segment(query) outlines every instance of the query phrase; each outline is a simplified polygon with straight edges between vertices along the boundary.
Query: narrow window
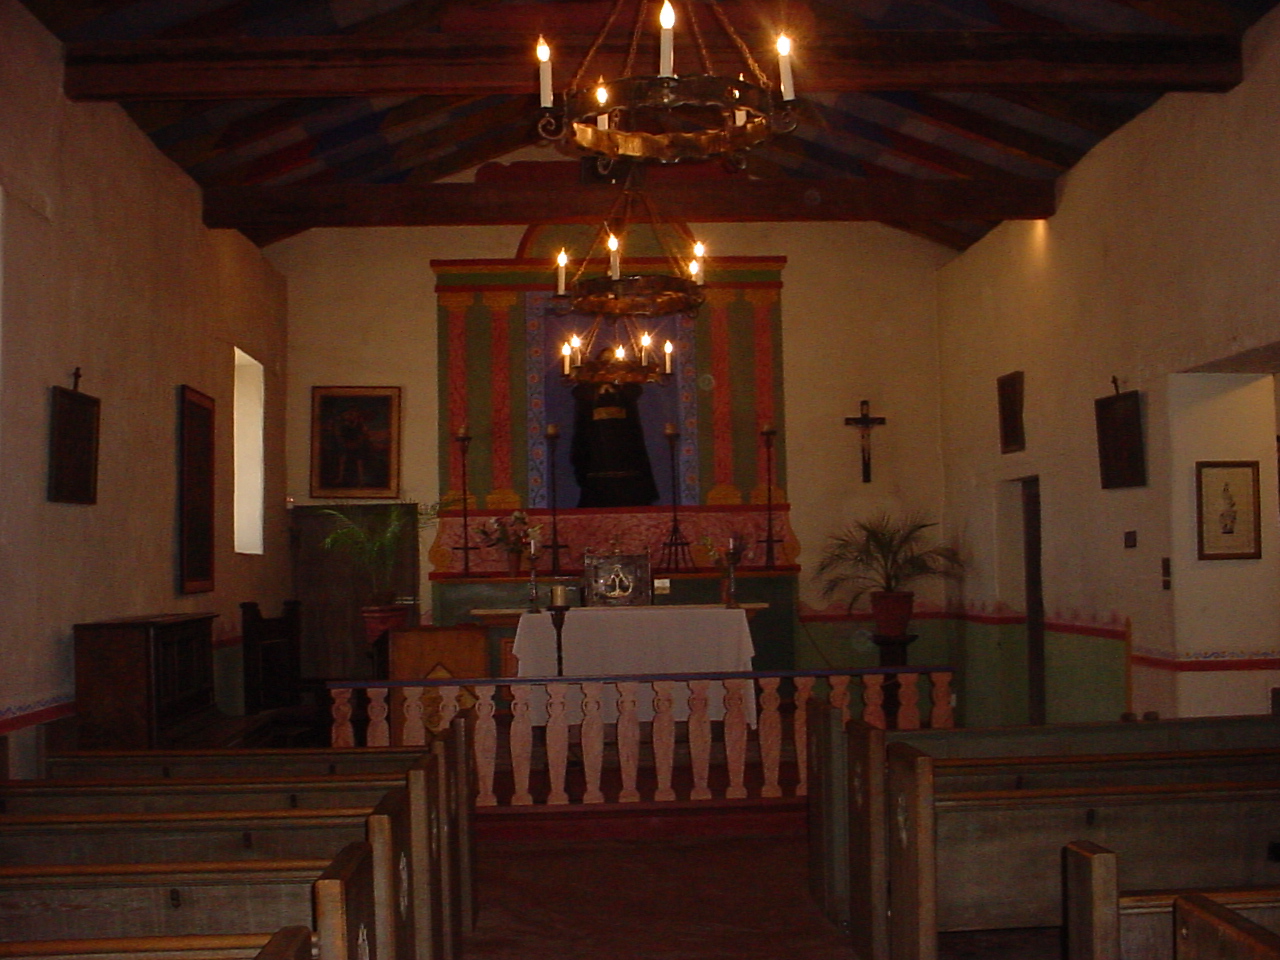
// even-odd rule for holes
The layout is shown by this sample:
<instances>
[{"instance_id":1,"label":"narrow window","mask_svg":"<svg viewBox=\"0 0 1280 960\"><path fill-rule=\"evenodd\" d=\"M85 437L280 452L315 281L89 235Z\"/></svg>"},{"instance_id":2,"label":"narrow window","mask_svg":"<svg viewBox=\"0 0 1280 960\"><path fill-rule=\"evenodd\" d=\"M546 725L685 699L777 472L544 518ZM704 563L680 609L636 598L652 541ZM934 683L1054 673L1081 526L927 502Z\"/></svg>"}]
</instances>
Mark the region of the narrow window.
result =
<instances>
[{"instance_id":1,"label":"narrow window","mask_svg":"<svg viewBox=\"0 0 1280 960\"><path fill-rule=\"evenodd\" d=\"M235 353L234 408L234 542L237 553L262 554L264 550L264 373L262 364L236 347Z\"/></svg>"}]
</instances>

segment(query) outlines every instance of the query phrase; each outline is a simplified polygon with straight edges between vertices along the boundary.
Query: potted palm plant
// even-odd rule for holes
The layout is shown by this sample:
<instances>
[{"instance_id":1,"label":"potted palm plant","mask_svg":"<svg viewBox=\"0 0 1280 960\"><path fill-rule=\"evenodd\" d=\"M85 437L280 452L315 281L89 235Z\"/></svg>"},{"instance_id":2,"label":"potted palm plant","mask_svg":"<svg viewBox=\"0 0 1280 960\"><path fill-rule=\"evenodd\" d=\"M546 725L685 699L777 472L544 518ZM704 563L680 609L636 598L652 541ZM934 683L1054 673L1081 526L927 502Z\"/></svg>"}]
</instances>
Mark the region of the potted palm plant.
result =
<instances>
[{"instance_id":1,"label":"potted palm plant","mask_svg":"<svg viewBox=\"0 0 1280 960\"><path fill-rule=\"evenodd\" d=\"M827 600L847 593L849 611L864 595L869 595L877 635L885 637L904 637L913 609L914 593L906 588L913 583L931 577L957 579L963 571L963 563L956 550L948 546L928 543L927 531L938 525L918 515L896 517L882 513L868 519L856 521L830 537L814 575L822 584L822 596Z\"/></svg>"}]
</instances>

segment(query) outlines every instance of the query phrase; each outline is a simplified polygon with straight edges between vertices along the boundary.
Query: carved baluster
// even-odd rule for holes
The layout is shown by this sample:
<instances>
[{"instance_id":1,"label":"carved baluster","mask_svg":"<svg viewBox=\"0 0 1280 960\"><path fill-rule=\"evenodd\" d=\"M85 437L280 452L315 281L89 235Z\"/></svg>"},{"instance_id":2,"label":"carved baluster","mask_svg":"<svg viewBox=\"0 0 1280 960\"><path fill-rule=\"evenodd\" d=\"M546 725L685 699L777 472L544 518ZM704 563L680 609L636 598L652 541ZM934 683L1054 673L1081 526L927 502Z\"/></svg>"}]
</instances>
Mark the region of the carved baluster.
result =
<instances>
[{"instance_id":1,"label":"carved baluster","mask_svg":"<svg viewBox=\"0 0 1280 960\"><path fill-rule=\"evenodd\" d=\"M331 746L336 747L344 747L349 748L355 746L354 730L351 722L352 710L351 699L352 691L348 688L332 688L330 692L332 700L331 713L333 720L331 728Z\"/></svg>"},{"instance_id":2,"label":"carved baluster","mask_svg":"<svg viewBox=\"0 0 1280 960\"><path fill-rule=\"evenodd\" d=\"M689 696L688 735L693 777L693 786L690 796L690 800L708 800L713 797L708 785L709 775L711 731L708 709L708 692L710 680L689 681Z\"/></svg>"},{"instance_id":3,"label":"carved baluster","mask_svg":"<svg viewBox=\"0 0 1280 960\"><path fill-rule=\"evenodd\" d=\"M863 691L864 701L864 708L862 718L865 722L880 729L886 729L886 720L883 708L883 692L884 674L867 674L863 676L864 687Z\"/></svg>"},{"instance_id":4,"label":"carved baluster","mask_svg":"<svg viewBox=\"0 0 1280 960\"><path fill-rule=\"evenodd\" d=\"M436 688L440 698L438 711L434 718L434 722L431 728L433 732L439 732L448 729L459 709L459 699L461 688L456 686L444 686Z\"/></svg>"},{"instance_id":5,"label":"carved baluster","mask_svg":"<svg viewBox=\"0 0 1280 960\"><path fill-rule=\"evenodd\" d=\"M913 673L903 673L898 675L899 685L899 707L897 721L897 728L901 730L915 730L920 728L920 718L918 702L919 694L917 683L920 675Z\"/></svg>"},{"instance_id":6,"label":"carved baluster","mask_svg":"<svg viewBox=\"0 0 1280 960\"><path fill-rule=\"evenodd\" d=\"M494 698L496 687L492 685L481 685L474 688L477 699L475 707L474 749L477 775L477 806L496 806L497 802L494 791L497 745L497 735Z\"/></svg>"},{"instance_id":7,"label":"carved baluster","mask_svg":"<svg viewBox=\"0 0 1280 960\"><path fill-rule=\"evenodd\" d=\"M552 805L568 804L568 798L565 788L567 765L568 727L565 699L570 685L562 683L548 683L546 743L550 789L547 802Z\"/></svg>"},{"instance_id":8,"label":"carved baluster","mask_svg":"<svg viewBox=\"0 0 1280 960\"><path fill-rule=\"evenodd\" d=\"M674 745L674 720L672 710L674 681L656 681L652 683L655 693L652 732L657 788L654 795L655 801L674 801L676 797L672 785Z\"/></svg>"},{"instance_id":9,"label":"carved baluster","mask_svg":"<svg viewBox=\"0 0 1280 960\"><path fill-rule=\"evenodd\" d=\"M423 687L409 687L403 689L404 699L403 710L405 721L402 737L404 745L424 745L426 741L426 729L424 721Z\"/></svg>"},{"instance_id":10,"label":"carved baluster","mask_svg":"<svg viewBox=\"0 0 1280 960\"><path fill-rule=\"evenodd\" d=\"M954 724L951 699L952 695L950 687L952 676L950 672L931 673L931 696L932 704L930 720L930 726L934 729L952 728Z\"/></svg>"},{"instance_id":11,"label":"carved baluster","mask_svg":"<svg viewBox=\"0 0 1280 960\"><path fill-rule=\"evenodd\" d=\"M782 796L779 780L782 732L779 708L780 698L778 691L780 677L767 677L760 680L762 690L758 731L764 778L761 797L769 798Z\"/></svg>"},{"instance_id":12,"label":"carved baluster","mask_svg":"<svg viewBox=\"0 0 1280 960\"><path fill-rule=\"evenodd\" d=\"M602 683L583 683L582 720L580 737L582 750L585 781L583 803L604 803L604 797L600 787L604 744L604 726L601 714Z\"/></svg>"},{"instance_id":13,"label":"carved baluster","mask_svg":"<svg viewBox=\"0 0 1280 960\"><path fill-rule=\"evenodd\" d=\"M849 707L851 696L848 688L850 677L846 675L836 675L828 678L831 688L829 702L831 706L840 710L843 723L847 723L851 716Z\"/></svg>"},{"instance_id":14,"label":"carved baluster","mask_svg":"<svg viewBox=\"0 0 1280 960\"><path fill-rule=\"evenodd\" d=\"M795 687L793 722L793 745L797 768L798 780L795 792L795 796L807 796L808 761L807 738L807 703L810 698L816 677L798 677L794 679Z\"/></svg>"},{"instance_id":15,"label":"carved baluster","mask_svg":"<svg viewBox=\"0 0 1280 960\"><path fill-rule=\"evenodd\" d=\"M532 805L532 798L529 789L532 746L532 726L529 714L529 699L530 689L527 684L512 685L512 719L510 737L510 745L514 787L512 805Z\"/></svg>"},{"instance_id":16,"label":"carved baluster","mask_svg":"<svg viewBox=\"0 0 1280 960\"><path fill-rule=\"evenodd\" d=\"M752 681L740 678L724 680L724 700L725 714L724 719L725 741L730 783L725 796L730 799L746 798L747 794L745 787L745 759L747 727L744 703L746 685Z\"/></svg>"},{"instance_id":17,"label":"carved baluster","mask_svg":"<svg viewBox=\"0 0 1280 960\"><path fill-rule=\"evenodd\" d=\"M366 745L370 747L385 746L390 746L390 727L387 719L389 711L387 701L388 690L384 688L367 688L368 699L368 715L369 721L366 737Z\"/></svg>"},{"instance_id":18,"label":"carved baluster","mask_svg":"<svg viewBox=\"0 0 1280 960\"><path fill-rule=\"evenodd\" d=\"M617 739L622 786L619 796L619 802L636 802L641 799L637 788L637 778L639 759L639 722L637 712L637 684L633 682L620 682L616 685L618 692L618 706Z\"/></svg>"}]
</instances>

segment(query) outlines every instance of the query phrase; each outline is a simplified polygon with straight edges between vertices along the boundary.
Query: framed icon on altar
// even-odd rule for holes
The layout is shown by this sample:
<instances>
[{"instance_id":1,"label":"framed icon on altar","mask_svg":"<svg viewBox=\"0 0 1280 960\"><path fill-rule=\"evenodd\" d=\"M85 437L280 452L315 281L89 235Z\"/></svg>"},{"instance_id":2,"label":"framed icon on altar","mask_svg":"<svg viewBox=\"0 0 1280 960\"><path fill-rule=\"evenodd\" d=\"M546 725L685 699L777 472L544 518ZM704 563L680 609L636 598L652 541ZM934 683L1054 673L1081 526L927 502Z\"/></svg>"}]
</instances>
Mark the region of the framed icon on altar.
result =
<instances>
[{"instance_id":1,"label":"framed icon on altar","mask_svg":"<svg viewBox=\"0 0 1280 960\"><path fill-rule=\"evenodd\" d=\"M617 606L646 605L652 603L652 584L650 561L647 555L609 554L599 555L588 552L584 555L584 578L582 594L584 606Z\"/></svg>"}]
</instances>

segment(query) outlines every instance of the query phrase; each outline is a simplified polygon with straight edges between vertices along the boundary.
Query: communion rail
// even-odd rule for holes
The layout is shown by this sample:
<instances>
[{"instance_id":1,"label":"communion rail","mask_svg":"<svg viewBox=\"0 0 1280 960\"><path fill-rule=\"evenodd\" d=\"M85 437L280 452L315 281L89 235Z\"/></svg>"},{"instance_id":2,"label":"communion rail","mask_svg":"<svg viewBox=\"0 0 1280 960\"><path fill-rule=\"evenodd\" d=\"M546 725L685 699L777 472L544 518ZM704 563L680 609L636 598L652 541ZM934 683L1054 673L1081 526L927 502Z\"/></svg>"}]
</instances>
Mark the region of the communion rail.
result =
<instances>
[{"instance_id":1,"label":"communion rail","mask_svg":"<svg viewBox=\"0 0 1280 960\"><path fill-rule=\"evenodd\" d=\"M749 730L754 727L762 779L760 798L782 797L780 778L784 751L793 754L796 773L794 796L807 795L807 702L823 696L849 720L855 692L860 694L862 720L878 728L919 729L922 725L920 677L927 678L927 722L933 729L954 727L951 667L905 666L864 669L565 677L519 677L393 681L330 681L333 747L356 747L358 692L365 693L365 747L425 744L428 733L446 728L461 709L473 712L478 807L500 805L495 790L500 758L509 765L511 775L510 806L534 804L530 788L535 758L535 740L545 752L546 804L572 803L567 787L571 748L581 762L583 804L606 802L602 784L607 748L621 781L617 802L638 802L640 769L651 766L656 782L651 791L654 801L675 801L676 724L684 724L692 779L688 800L713 800L710 781L714 723L722 725L723 754L728 776L725 799L746 798ZM886 712L886 687L895 688L897 709ZM651 763L642 763L642 745L651 742ZM651 696L652 715L642 703L642 691ZM606 707L617 719L606 723ZM393 701L399 716L391 720Z\"/></svg>"}]
</instances>

